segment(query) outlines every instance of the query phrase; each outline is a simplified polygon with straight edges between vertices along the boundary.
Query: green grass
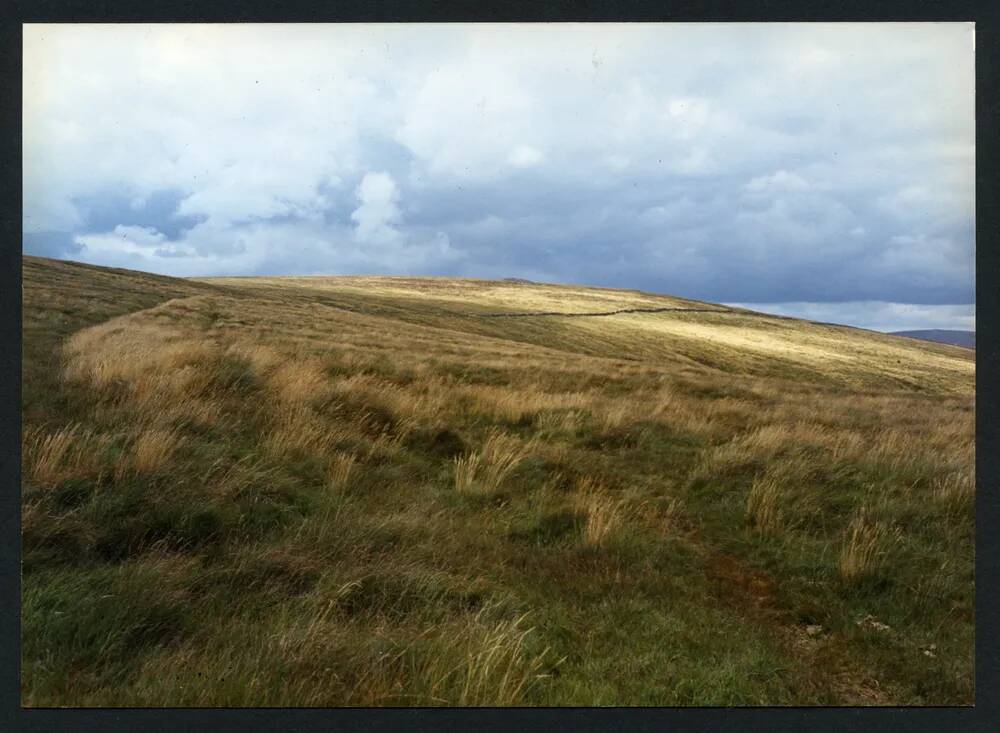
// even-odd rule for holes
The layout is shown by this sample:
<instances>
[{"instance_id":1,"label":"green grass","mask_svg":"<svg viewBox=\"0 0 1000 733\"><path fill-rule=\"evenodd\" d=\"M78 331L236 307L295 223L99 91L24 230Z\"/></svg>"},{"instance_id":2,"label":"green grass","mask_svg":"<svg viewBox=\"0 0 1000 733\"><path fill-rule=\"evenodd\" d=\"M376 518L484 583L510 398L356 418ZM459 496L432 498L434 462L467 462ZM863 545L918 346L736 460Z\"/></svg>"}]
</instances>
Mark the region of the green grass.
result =
<instances>
[{"instance_id":1,"label":"green grass","mask_svg":"<svg viewBox=\"0 0 1000 733\"><path fill-rule=\"evenodd\" d=\"M497 302L470 297L490 283L428 280L178 280L25 257L22 701L26 706L319 705L681 705L971 704L973 700L973 369L961 349L751 314L671 313L591 318L483 319L475 313L535 308L547 298L565 298L568 310L602 310L610 297L655 305L655 296L575 288L500 288ZM885 529L859 574L846 577L841 568L859 520ZM764 532L755 519L762 485L778 511ZM478 460L469 483L456 482L456 461ZM824 349L852 355L853 362L826 358Z\"/></svg>"}]
</instances>

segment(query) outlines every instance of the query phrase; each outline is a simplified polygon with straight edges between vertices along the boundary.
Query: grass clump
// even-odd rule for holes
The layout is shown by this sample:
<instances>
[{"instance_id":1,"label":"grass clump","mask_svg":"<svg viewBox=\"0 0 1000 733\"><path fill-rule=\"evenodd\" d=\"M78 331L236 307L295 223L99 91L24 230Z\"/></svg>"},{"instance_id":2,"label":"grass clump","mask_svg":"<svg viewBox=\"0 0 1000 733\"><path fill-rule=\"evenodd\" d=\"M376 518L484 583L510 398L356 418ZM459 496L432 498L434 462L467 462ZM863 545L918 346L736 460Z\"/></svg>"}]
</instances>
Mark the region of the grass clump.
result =
<instances>
[{"instance_id":1,"label":"grass clump","mask_svg":"<svg viewBox=\"0 0 1000 733\"><path fill-rule=\"evenodd\" d=\"M548 648L536 649L532 643L536 628L528 625L529 614L525 613L509 618L499 617L496 606L488 605L462 621L429 630L417 643L408 645L377 666L359 685L359 697L380 704L454 705L467 707L516 705L530 696L534 688L548 678L560 662L552 659ZM417 690L412 696L396 693L404 685Z\"/></svg>"},{"instance_id":2,"label":"grass clump","mask_svg":"<svg viewBox=\"0 0 1000 733\"><path fill-rule=\"evenodd\" d=\"M851 522L847 529L846 536L840 553L838 567L840 578L847 583L855 582L872 576L878 572L891 548L901 540L900 530L891 527L880 521L872 520L866 510L862 510Z\"/></svg>"},{"instance_id":3,"label":"grass clump","mask_svg":"<svg viewBox=\"0 0 1000 733\"><path fill-rule=\"evenodd\" d=\"M942 507L947 516L959 518L969 516L974 508L975 498L975 491L974 476L969 472L956 472L949 475L936 479L933 484L933 501Z\"/></svg>"},{"instance_id":4,"label":"grass clump","mask_svg":"<svg viewBox=\"0 0 1000 733\"><path fill-rule=\"evenodd\" d=\"M585 547L603 547L608 545L620 529L624 514L622 500L610 496L606 488L595 480L587 478L583 481L576 498L576 505L585 518L581 534L581 540Z\"/></svg>"},{"instance_id":5,"label":"grass clump","mask_svg":"<svg viewBox=\"0 0 1000 733\"><path fill-rule=\"evenodd\" d=\"M466 494L490 494L496 492L504 481L531 452L530 447L495 429L488 436L481 449L455 458L453 462L454 487L458 492Z\"/></svg>"},{"instance_id":6,"label":"grass clump","mask_svg":"<svg viewBox=\"0 0 1000 733\"><path fill-rule=\"evenodd\" d=\"M773 478L761 478L754 482L747 496L746 509L748 525L754 530L763 534L773 534L780 530L783 521L780 486Z\"/></svg>"},{"instance_id":7,"label":"grass clump","mask_svg":"<svg viewBox=\"0 0 1000 733\"><path fill-rule=\"evenodd\" d=\"M50 488L69 480L97 479L105 469L105 456L110 440L76 423L51 432L35 427L27 427L22 434L22 472L25 483L42 488Z\"/></svg>"},{"instance_id":8,"label":"grass clump","mask_svg":"<svg viewBox=\"0 0 1000 733\"><path fill-rule=\"evenodd\" d=\"M327 472L327 485L334 490L341 490L347 486L356 464L356 458L353 454L338 453L331 458Z\"/></svg>"},{"instance_id":9,"label":"grass clump","mask_svg":"<svg viewBox=\"0 0 1000 733\"><path fill-rule=\"evenodd\" d=\"M138 474L148 474L157 472L169 465L177 449L183 443L183 439L176 430L167 430L154 428L142 431L135 439L132 448L132 466Z\"/></svg>"}]
</instances>

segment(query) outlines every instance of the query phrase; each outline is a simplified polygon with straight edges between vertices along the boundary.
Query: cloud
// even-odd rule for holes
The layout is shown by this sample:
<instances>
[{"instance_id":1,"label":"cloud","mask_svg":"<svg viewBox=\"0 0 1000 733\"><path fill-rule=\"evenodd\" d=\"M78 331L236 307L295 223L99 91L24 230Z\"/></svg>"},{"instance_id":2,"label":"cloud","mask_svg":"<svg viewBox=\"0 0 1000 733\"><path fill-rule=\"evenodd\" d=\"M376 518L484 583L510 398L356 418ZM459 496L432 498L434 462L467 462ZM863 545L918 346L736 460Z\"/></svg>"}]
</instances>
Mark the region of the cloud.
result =
<instances>
[{"instance_id":1,"label":"cloud","mask_svg":"<svg viewBox=\"0 0 1000 733\"><path fill-rule=\"evenodd\" d=\"M26 25L24 37L24 250L178 275L371 272L509 277L637 288L710 300L750 302L886 302L934 305L972 303L974 295L975 159L972 24L481 25Z\"/></svg>"},{"instance_id":2,"label":"cloud","mask_svg":"<svg viewBox=\"0 0 1000 733\"><path fill-rule=\"evenodd\" d=\"M356 222L355 236L358 241L377 245L389 243L399 239L401 233L393 225L399 220L400 214L397 204L398 192L395 182L389 174L381 172L371 173L365 175L355 193L361 205L351 214L351 219Z\"/></svg>"},{"instance_id":3,"label":"cloud","mask_svg":"<svg viewBox=\"0 0 1000 733\"><path fill-rule=\"evenodd\" d=\"M512 150L508 158L511 165L520 168L524 168L533 166L539 163L544 158L544 154L540 151L530 146L524 145L520 145Z\"/></svg>"},{"instance_id":4,"label":"cloud","mask_svg":"<svg viewBox=\"0 0 1000 733\"><path fill-rule=\"evenodd\" d=\"M778 304L730 303L728 305L774 314L808 319L821 322L846 324L884 332L908 330L939 329L975 331L975 317L974 306L963 304L935 305L922 305L873 301L858 301L854 302L830 303L791 302Z\"/></svg>"},{"instance_id":5,"label":"cloud","mask_svg":"<svg viewBox=\"0 0 1000 733\"><path fill-rule=\"evenodd\" d=\"M754 178L746 184L745 189L749 192L757 194L766 193L799 192L809 190L810 186L806 180L799 175L781 169L772 174Z\"/></svg>"}]
</instances>

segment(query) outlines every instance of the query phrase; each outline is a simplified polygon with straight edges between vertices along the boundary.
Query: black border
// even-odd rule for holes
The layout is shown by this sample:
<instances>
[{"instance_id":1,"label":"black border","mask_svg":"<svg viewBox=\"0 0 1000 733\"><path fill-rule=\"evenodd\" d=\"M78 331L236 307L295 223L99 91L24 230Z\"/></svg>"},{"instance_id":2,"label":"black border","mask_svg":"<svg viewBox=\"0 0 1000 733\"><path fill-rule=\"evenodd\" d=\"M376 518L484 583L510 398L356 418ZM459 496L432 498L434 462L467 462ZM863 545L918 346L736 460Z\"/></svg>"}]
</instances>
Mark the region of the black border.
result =
<instances>
[{"instance_id":1,"label":"black border","mask_svg":"<svg viewBox=\"0 0 1000 733\"><path fill-rule=\"evenodd\" d=\"M997 170L1000 166L997 35L1000 17L993 2L930 0L850 0L834 3L770 0L741 5L730 0L663 2L632 0L571 2L567 0L510 0L487 7L472 0L394 0L377 4L356 0L321 5L307 0L166 0L155 5L119 0L12 0L0 12L0 112L4 133L0 141L0 166L6 194L0 202L0 396L0 730L45 731L185 731L207 726L214 730L456 730L476 726L482 730L563 728L584 731L620 728L636 731L737 729L751 731L834 730L876 726L885 731L999 730L1000 714L995 697L1000 691L1000 598L997 581L1000 568L1000 538L993 530L1000 522L1000 496L996 491L1000 427L990 417L996 404L1000 291L994 277L1000 268ZM46 709L20 709L20 491L21 237L21 22L291 22L295 21L359 22L558 21L790 22L797 21L976 21L977 124L977 429L976 585L977 605L976 704L975 708L712 708L412 709Z\"/></svg>"}]
</instances>

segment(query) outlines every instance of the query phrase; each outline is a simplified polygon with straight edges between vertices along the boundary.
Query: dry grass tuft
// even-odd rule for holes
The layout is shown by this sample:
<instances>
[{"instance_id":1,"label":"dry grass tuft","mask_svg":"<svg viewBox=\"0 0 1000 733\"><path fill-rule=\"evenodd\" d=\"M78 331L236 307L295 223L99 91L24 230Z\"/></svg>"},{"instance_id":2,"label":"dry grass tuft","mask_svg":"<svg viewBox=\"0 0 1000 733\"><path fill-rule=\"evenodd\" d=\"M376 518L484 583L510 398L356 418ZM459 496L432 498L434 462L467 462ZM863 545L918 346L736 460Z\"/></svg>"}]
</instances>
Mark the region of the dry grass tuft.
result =
<instances>
[{"instance_id":1,"label":"dry grass tuft","mask_svg":"<svg viewBox=\"0 0 1000 733\"><path fill-rule=\"evenodd\" d=\"M473 452L463 456L459 456L454 459L454 467L453 471L455 489L462 493L472 493L479 488L478 484L476 480L479 472L482 461L481 453Z\"/></svg>"},{"instance_id":2,"label":"dry grass tuft","mask_svg":"<svg viewBox=\"0 0 1000 733\"><path fill-rule=\"evenodd\" d=\"M621 427L631 422L636 413L636 407L630 401L622 400L616 400L607 406L601 418L601 425L605 431L613 430Z\"/></svg>"},{"instance_id":3,"label":"dry grass tuft","mask_svg":"<svg viewBox=\"0 0 1000 733\"><path fill-rule=\"evenodd\" d=\"M462 493L488 494L496 491L507 477L530 453L531 447L501 432L495 430L490 433L481 450L454 458L454 482L456 490Z\"/></svg>"},{"instance_id":4,"label":"dry grass tuft","mask_svg":"<svg viewBox=\"0 0 1000 733\"><path fill-rule=\"evenodd\" d=\"M975 502L975 489L974 476L971 471L953 472L943 478L939 478L934 482L932 496L934 501L950 516L965 516L973 510Z\"/></svg>"},{"instance_id":5,"label":"dry grass tuft","mask_svg":"<svg viewBox=\"0 0 1000 733\"><path fill-rule=\"evenodd\" d=\"M783 525L782 509L780 505L781 494L777 481L770 477L757 479L752 485L747 497L746 509L748 524L755 530L763 534L772 534L778 531Z\"/></svg>"},{"instance_id":6,"label":"dry grass tuft","mask_svg":"<svg viewBox=\"0 0 1000 733\"><path fill-rule=\"evenodd\" d=\"M842 548L839 561L839 575L846 582L852 582L871 575L877 572L891 546L900 540L899 529L889 527L882 522L870 520L866 512L863 508L850 524L847 530L847 538Z\"/></svg>"},{"instance_id":7,"label":"dry grass tuft","mask_svg":"<svg viewBox=\"0 0 1000 733\"><path fill-rule=\"evenodd\" d=\"M523 699L525 690L545 675L541 674L547 650L532 656L526 650L526 640L534 631L534 627L525 627L527 613L510 620L485 621L490 610L487 606L471 622L465 635L465 662L455 671L462 684L454 704L461 706L480 706L484 705L511 706Z\"/></svg>"},{"instance_id":8,"label":"dry grass tuft","mask_svg":"<svg viewBox=\"0 0 1000 733\"><path fill-rule=\"evenodd\" d=\"M355 455L343 453L337 453L330 461L327 473L327 484L329 488L336 490L340 490L346 487L348 483L356 463Z\"/></svg>"},{"instance_id":9,"label":"dry grass tuft","mask_svg":"<svg viewBox=\"0 0 1000 733\"><path fill-rule=\"evenodd\" d=\"M522 704L529 690L549 675L543 672L547 666L548 648L536 653L529 651L529 640L536 628L527 625L528 613L512 618L493 618L498 612L493 604L488 604L464 621L430 629L423 635L435 641L435 651L429 653L419 645L408 645L396 654L379 662L359 682L353 695L364 704L383 704L398 699L399 690L406 688L417 689L421 692L404 701L408 704L429 704L467 706L508 706Z\"/></svg>"},{"instance_id":10,"label":"dry grass tuft","mask_svg":"<svg viewBox=\"0 0 1000 733\"><path fill-rule=\"evenodd\" d=\"M275 368L269 379L270 386L275 390L282 400L291 403L306 403L325 396L330 387L329 380L318 362L293 360L282 363Z\"/></svg>"},{"instance_id":11,"label":"dry grass tuft","mask_svg":"<svg viewBox=\"0 0 1000 733\"><path fill-rule=\"evenodd\" d=\"M236 344L230 347L228 352L232 355L246 359L255 373L262 375L269 373L288 361L288 357L283 355L274 349L259 343L250 344Z\"/></svg>"},{"instance_id":12,"label":"dry grass tuft","mask_svg":"<svg viewBox=\"0 0 1000 733\"><path fill-rule=\"evenodd\" d=\"M25 482L39 487L48 488L69 480L98 478L104 469L103 454L110 440L105 436L99 436L76 423L50 433L38 428L25 428L22 437L22 469Z\"/></svg>"},{"instance_id":13,"label":"dry grass tuft","mask_svg":"<svg viewBox=\"0 0 1000 733\"><path fill-rule=\"evenodd\" d=\"M280 408L274 428L264 436L263 445L265 452L273 458L294 458L301 455L322 456L327 454L336 440L345 436L343 427L336 428L323 421L309 406L297 405Z\"/></svg>"},{"instance_id":14,"label":"dry grass tuft","mask_svg":"<svg viewBox=\"0 0 1000 733\"><path fill-rule=\"evenodd\" d=\"M144 474L154 473L160 470L170 462L176 450L183 443L183 438L174 430L167 430L156 428L143 430L135 439L132 446L132 466L137 473Z\"/></svg>"},{"instance_id":15,"label":"dry grass tuft","mask_svg":"<svg viewBox=\"0 0 1000 733\"><path fill-rule=\"evenodd\" d=\"M473 410L482 414L489 415L511 422L518 422L543 410L579 409L588 407L592 401L591 396L580 392L558 393L549 393L541 391L535 386L527 385L516 388L485 385L471 385L458 388L457 392L469 399Z\"/></svg>"},{"instance_id":16,"label":"dry grass tuft","mask_svg":"<svg viewBox=\"0 0 1000 733\"><path fill-rule=\"evenodd\" d=\"M623 502L610 496L605 487L590 478L583 480L580 485L580 492L575 499L579 509L587 515L582 534L582 542L589 547L602 547L607 545L620 526L623 518Z\"/></svg>"}]
</instances>

